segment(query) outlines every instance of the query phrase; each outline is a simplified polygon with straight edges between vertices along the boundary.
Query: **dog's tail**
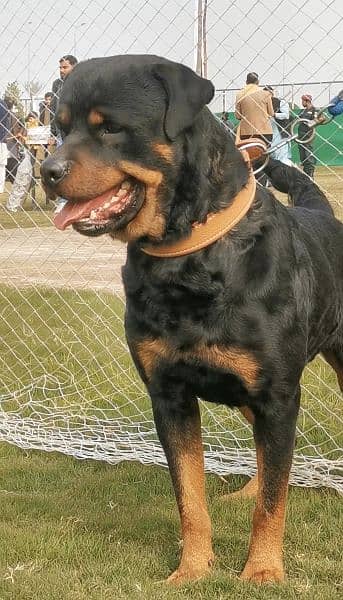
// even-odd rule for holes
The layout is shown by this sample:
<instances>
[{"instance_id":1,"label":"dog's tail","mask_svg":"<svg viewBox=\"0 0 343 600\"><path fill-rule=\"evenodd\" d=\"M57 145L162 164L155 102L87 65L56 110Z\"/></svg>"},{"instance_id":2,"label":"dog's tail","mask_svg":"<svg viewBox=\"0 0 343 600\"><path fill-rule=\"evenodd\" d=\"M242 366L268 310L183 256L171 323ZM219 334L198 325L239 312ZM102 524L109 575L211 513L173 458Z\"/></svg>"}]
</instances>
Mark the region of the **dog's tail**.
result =
<instances>
[{"instance_id":1,"label":"dog's tail","mask_svg":"<svg viewBox=\"0 0 343 600\"><path fill-rule=\"evenodd\" d=\"M270 158L265 168L265 172L270 180L274 188L279 191L288 194L292 206L301 207L313 210L318 210L323 211L332 215L334 214L333 210L327 198L314 181L298 168L293 166L289 166L275 159Z\"/></svg>"}]
</instances>

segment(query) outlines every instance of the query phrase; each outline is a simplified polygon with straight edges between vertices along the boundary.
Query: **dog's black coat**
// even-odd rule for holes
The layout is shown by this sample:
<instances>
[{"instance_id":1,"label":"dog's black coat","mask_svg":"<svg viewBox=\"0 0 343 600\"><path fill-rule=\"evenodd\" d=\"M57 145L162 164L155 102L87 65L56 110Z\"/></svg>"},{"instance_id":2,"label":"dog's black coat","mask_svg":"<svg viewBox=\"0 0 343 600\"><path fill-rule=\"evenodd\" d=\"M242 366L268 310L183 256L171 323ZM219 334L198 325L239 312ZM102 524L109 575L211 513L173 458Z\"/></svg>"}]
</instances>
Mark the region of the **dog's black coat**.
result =
<instances>
[{"instance_id":1,"label":"dog's black coat","mask_svg":"<svg viewBox=\"0 0 343 600\"><path fill-rule=\"evenodd\" d=\"M296 167L288 166L277 160L270 158L264 170L275 188L279 191L288 194L291 206L307 208L311 210L316 210L323 211L334 217L334 212L326 196L309 176L304 175L303 171Z\"/></svg>"},{"instance_id":2,"label":"dog's black coat","mask_svg":"<svg viewBox=\"0 0 343 600\"><path fill-rule=\"evenodd\" d=\"M76 198L67 187L75 165L80 166L79 151L87 152L87 160L108 166L124 159L134 165L162 173L162 182L156 194L156 201L166 223L161 238L151 236L148 229L136 239L129 239L126 266L122 269L127 303L125 324L128 343L134 360L151 396L157 429L168 460L183 522L184 552L177 576L181 579L202 574L211 558L207 516L202 520L203 540L198 544L199 533L188 534L188 526L193 532L192 510L187 503L188 489L184 475L188 457L193 457L199 436L197 396L209 401L247 408L253 417L255 441L260 455L260 486L249 559L243 575L256 581L282 579L282 564L279 546L268 529L268 520L278 513L285 495L294 442L295 425L300 397L300 378L305 365L322 351L335 369L341 384L343 377L343 225L334 218L326 197L297 170L270 161L268 173L276 188L292 193L296 207L287 209L268 191L259 187L252 208L232 232L204 249L180 258L154 258L141 251L144 244L182 238L190 232L191 224L231 203L248 178L248 167L225 129L204 106L212 97L213 87L186 68L155 57L130 56L90 60L77 66L67 80L62 93L61 105L69 109L70 119L65 129L68 134L61 149L43 165L43 176L50 187L72 201ZM87 122L87 116L94 107L105 112L112 129L103 136ZM253 382L248 379L243 363L226 361L226 349L236 351L256 366L257 374ZM114 237L126 229L128 219L124 217L103 229ZM172 150L172 160L166 159L152 150L151 143L157 141ZM255 548L269 544L273 549L266 563ZM85 198L82 190L88 186L86 173L77 180L79 198ZM66 171L55 185L51 173L57 163ZM189 534L199 556L199 569L187 543ZM199 351L200 346L210 353L215 347L218 364ZM205 513L199 483L199 514ZM149 353L153 344L170 351ZM84 231L90 235L102 233L99 229ZM277 168L281 174L277 184Z\"/></svg>"}]
</instances>

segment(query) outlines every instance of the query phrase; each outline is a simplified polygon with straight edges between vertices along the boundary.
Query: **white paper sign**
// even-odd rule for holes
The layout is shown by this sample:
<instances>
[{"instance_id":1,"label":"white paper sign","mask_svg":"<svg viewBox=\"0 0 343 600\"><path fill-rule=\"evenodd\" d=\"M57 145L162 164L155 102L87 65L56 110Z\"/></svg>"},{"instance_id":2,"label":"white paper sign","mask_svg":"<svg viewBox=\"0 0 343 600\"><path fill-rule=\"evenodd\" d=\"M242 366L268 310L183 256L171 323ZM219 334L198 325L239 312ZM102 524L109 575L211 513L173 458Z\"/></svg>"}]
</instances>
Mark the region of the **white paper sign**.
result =
<instances>
[{"instance_id":1,"label":"white paper sign","mask_svg":"<svg viewBox=\"0 0 343 600\"><path fill-rule=\"evenodd\" d=\"M32 145L46 145L51 137L50 126L36 126L38 127L27 128L27 144Z\"/></svg>"}]
</instances>

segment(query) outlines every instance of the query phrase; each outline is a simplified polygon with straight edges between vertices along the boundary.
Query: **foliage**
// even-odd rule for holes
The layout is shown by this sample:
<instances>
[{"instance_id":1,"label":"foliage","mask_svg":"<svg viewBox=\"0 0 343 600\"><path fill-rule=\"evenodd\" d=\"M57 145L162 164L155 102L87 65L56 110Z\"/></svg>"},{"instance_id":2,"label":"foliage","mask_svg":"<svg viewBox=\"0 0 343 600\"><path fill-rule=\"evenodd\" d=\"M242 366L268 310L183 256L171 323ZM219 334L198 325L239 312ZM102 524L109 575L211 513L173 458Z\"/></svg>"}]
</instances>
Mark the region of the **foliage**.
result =
<instances>
[{"instance_id":1,"label":"foliage","mask_svg":"<svg viewBox=\"0 0 343 600\"><path fill-rule=\"evenodd\" d=\"M28 94L29 95L30 103L29 109L32 110L33 106L33 98L37 96L42 89L43 85L42 83L37 80L31 80L24 83L24 88Z\"/></svg>"},{"instance_id":2,"label":"foliage","mask_svg":"<svg viewBox=\"0 0 343 600\"><path fill-rule=\"evenodd\" d=\"M17 117L21 120L24 119L24 113L25 113L23 104L21 100L21 94L22 96L21 90L17 81L8 83L5 92L5 96L9 96L13 99L16 110Z\"/></svg>"}]
</instances>

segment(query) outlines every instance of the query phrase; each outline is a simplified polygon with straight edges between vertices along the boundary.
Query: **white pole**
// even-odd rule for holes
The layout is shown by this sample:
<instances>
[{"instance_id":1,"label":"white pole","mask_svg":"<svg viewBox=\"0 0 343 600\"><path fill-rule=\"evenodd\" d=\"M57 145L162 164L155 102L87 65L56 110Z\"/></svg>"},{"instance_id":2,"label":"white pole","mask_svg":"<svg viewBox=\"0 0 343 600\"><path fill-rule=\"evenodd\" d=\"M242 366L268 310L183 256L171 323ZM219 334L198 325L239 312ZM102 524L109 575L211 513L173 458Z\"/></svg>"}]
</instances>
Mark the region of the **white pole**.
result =
<instances>
[{"instance_id":1,"label":"white pole","mask_svg":"<svg viewBox=\"0 0 343 600\"><path fill-rule=\"evenodd\" d=\"M200 75L202 75L202 48L203 44L202 31L202 0L198 0L197 21L197 53L196 68L196 72Z\"/></svg>"},{"instance_id":2,"label":"white pole","mask_svg":"<svg viewBox=\"0 0 343 600\"><path fill-rule=\"evenodd\" d=\"M204 0L203 21L202 19L203 28L202 26L203 40L203 75L206 79L207 77L207 9L208 1Z\"/></svg>"}]
</instances>

